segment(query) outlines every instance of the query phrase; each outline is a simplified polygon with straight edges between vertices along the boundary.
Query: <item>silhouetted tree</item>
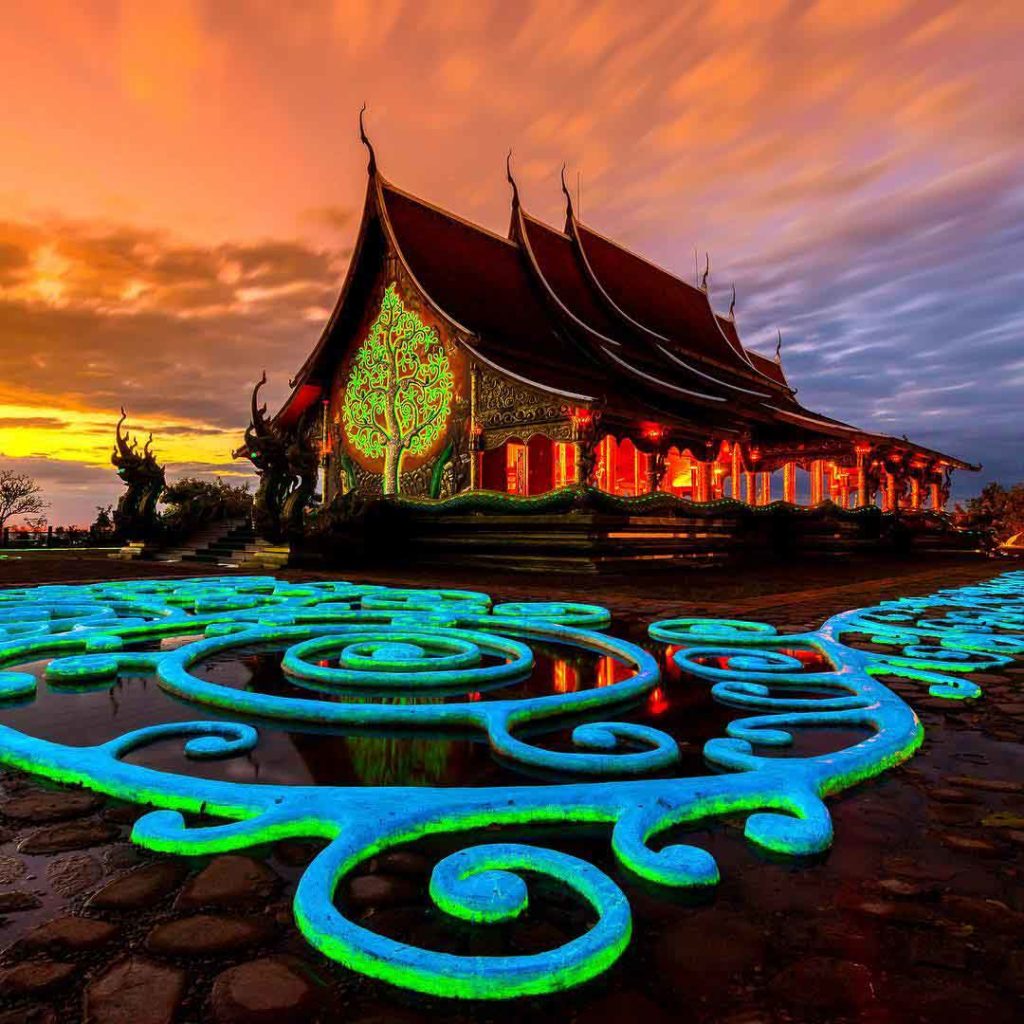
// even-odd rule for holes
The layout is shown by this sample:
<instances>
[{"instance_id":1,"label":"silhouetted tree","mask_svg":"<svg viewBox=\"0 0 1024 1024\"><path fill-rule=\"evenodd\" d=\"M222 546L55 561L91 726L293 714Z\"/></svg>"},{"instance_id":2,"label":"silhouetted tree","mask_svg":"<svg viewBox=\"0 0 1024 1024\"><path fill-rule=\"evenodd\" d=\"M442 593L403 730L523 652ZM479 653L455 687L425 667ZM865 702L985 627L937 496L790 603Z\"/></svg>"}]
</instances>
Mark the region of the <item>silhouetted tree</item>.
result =
<instances>
[{"instance_id":1,"label":"silhouetted tree","mask_svg":"<svg viewBox=\"0 0 1024 1024\"><path fill-rule=\"evenodd\" d=\"M20 474L8 469L0 470L0 532L5 527L9 519L18 516L27 516L39 514L47 508L48 504L42 497L41 490L33 478L25 474Z\"/></svg>"},{"instance_id":2,"label":"silhouetted tree","mask_svg":"<svg viewBox=\"0 0 1024 1024\"><path fill-rule=\"evenodd\" d=\"M89 530L90 536L94 541L112 538L115 529L114 522L114 505L96 506L97 515Z\"/></svg>"},{"instance_id":3,"label":"silhouetted tree","mask_svg":"<svg viewBox=\"0 0 1024 1024\"><path fill-rule=\"evenodd\" d=\"M1013 535L1024 531L1024 482L1007 488L998 483L990 483L984 487L978 496L968 500L965 506L956 505L955 516L957 525L970 529L992 533L996 541L1001 542Z\"/></svg>"}]
</instances>

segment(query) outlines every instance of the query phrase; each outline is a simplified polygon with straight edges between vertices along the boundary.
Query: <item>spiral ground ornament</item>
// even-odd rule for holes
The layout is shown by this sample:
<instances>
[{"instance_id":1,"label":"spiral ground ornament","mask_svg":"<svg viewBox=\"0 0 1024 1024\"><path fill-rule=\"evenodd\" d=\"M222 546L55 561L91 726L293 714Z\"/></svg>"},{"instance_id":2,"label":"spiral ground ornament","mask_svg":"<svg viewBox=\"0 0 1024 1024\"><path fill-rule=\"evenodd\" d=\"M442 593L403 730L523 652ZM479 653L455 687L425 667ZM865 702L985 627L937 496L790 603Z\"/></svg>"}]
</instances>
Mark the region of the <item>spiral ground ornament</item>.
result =
<instances>
[{"instance_id":1,"label":"spiral ground ornament","mask_svg":"<svg viewBox=\"0 0 1024 1024\"><path fill-rule=\"evenodd\" d=\"M830 846L834 833L824 798L908 759L923 740L923 729L913 709L883 683L888 677L920 682L936 697L974 700L982 691L968 676L1024 657L1024 572L975 585L834 615L818 631L780 636L771 626L728 620L677 618L651 624L650 638L670 645L683 672L711 683L714 699L743 713L703 750L716 775L666 778L679 755L676 741L663 731L614 717L653 691L660 681L657 659L643 648L605 633L611 617L597 606L542 602L492 606L488 595L473 592L393 589L331 581L295 584L268 577L233 577L36 587L0 592L0 701L31 698L38 681L23 667L48 657L47 684L72 689L123 675L149 674L173 699L240 719L153 724L91 747L45 741L0 723L0 761L26 771L155 808L137 821L131 838L150 850L187 855L232 851L286 838L320 838L328 842L298 881L294 917L305 938L326 956L356 971L412 990L457 998L503 999L570 988L607 970L628 946L632 927L629 903L618 882L579 857L523 843L474 843L473 832L487 825L600 825L609 828L611 849L625 873L670 889L714 885L720 876L713 856L695 845L657 842L673 826L744 813L746 837L757 847L785 855L819 854ZM525 773L522 784L497 787L299 786L241 783L185 776L125 762L125 754L162 739L181 738L189 758L230 758L254 749L261 729L292 725L470 731L487 741L494 756ZM429 835L448 834L468 843L434 867L429 895L443 913L485 927L520 916L529 899L524 873L556 880L589 906L597 923L557 949L528 955L466 956L421 949L374 932L347 918L332 899L342 880L372 856ZM534 668L533 644L561 645L615 660L625 678L606 687L515 698L504 692ZM282 671L303 695L267 694L201 679L192 669L214 655L256 647L283 650ZM828 755L780 757L797 730L824 726L866 730L870 736ZM573 725L571 750L545 748L544 736ZM223 822L188 828L182 813L202 813ZM447 697L423 703L386 702L389 695Z\"/></svg>"}]
</instances>

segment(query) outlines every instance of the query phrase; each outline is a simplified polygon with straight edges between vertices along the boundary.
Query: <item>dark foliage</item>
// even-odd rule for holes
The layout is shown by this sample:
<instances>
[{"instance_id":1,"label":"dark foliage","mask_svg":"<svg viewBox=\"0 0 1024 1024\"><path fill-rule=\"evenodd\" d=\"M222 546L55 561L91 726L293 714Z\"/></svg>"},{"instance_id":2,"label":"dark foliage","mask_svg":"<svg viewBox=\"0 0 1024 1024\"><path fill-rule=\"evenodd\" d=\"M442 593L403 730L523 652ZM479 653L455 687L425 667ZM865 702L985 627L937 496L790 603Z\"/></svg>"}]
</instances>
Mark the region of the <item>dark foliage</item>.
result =
<instances>
[{"instance_id":1,"label":"dark foliage","mask_svg":"<svg viewBox=\"0 0 1024 1024\"><path fill-rule=\"evenodd\" d=\"M196 478L184 478L166 486L161 499L165 508L160 519L166 536L174 538L185 537L207 524L227 519L251 515L252 497L247 484L234 486L226 483L219 476L214 483Z\"/></svg>"},{"instance_id":2,"label":"dark foliage","mask_svg":"<svg viewBox=\"0 0 1024 1024\"><path fill-rule=\"evenodd\" d=\"M957 525L989 534L1000 543L1018 533L1024 532L1024 482L1008 488L996 483L990 483L984 487L978 496L968 500L965 506L957 505L954 515Z\"/></svg>"}]
</instances>

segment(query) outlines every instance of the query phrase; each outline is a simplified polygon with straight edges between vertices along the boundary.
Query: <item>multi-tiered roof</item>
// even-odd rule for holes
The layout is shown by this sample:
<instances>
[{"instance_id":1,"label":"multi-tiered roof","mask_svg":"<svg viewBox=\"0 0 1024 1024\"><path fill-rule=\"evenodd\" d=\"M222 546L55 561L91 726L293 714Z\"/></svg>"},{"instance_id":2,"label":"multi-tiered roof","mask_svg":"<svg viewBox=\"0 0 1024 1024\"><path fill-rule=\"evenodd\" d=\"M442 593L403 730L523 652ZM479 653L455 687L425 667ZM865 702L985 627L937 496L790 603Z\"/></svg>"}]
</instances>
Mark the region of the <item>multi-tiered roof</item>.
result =
<instances>
[{"instance_id":1,"label":"multi-tiered roof","mask_svg":"<svg viewBox=\"0 0 1024 1024\"><path fill-rule=\"evenodd\" d=\"M595 231L578 219L563 179L567 216L562 231L526 213L510 170L512 202L508 237L489 231L393 185L380 174L368 142L370 157L363 217L347 276L334 310L318 342L292 383L293 390L276 419L283 428L295 423L323 396L360 316L366 288L385 258L395 259L427 304L480 363L564 401L602 409L606 420L657 422L669 435L726 439L740 436L750 444L768 447L866 445L938 460L955 469L973 466L898 438L860 429L800 405L780 362L743 346L734 317L714 311L706 288L686 282Z\"/></svg>"}]
</instances>

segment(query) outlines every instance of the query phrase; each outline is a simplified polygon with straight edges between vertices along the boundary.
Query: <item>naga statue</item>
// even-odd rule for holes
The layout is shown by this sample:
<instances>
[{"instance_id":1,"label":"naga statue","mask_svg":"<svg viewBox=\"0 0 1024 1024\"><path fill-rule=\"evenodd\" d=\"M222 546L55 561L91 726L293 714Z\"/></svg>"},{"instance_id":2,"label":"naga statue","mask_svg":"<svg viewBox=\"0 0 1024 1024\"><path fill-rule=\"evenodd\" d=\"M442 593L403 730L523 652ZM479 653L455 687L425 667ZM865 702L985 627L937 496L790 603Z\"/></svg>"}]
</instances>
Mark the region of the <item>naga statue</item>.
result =
<instances>
[{"instance_id":1,"label":"naga statue","mask_svg":"<svg viewBox=\"0 0 1024 1024\"><path fill-rule=\"evenodd\" d=\"M267 406L258 404L259 391L266 383L265 371L253 390L251 402L251 421L245 432L245 444L233 453L233 458L246 457L251 461L261 479L253 503L253 525L258 535L273 543L282 543L302 532L305 510L315 490L319 458L301 427L293 432L285 432L266 417Z\"/></svg>"},{"instance_id":2,"label":"naga statue","mask_svg":"<svg viewBox=\"0 0 1024 1024\"><path fill-rule=\"evenodd\" d=\"M126 540L143 541L152 539L158 531L157 504L165 488L165 470L157 461L151 450L152 433L140 453L137 441L121 429L127 415L123 406L116 427L116 444L110 459L127 489L119 500L114 515L114 522L117 533Z\"/></svg>"}]
</instances>

